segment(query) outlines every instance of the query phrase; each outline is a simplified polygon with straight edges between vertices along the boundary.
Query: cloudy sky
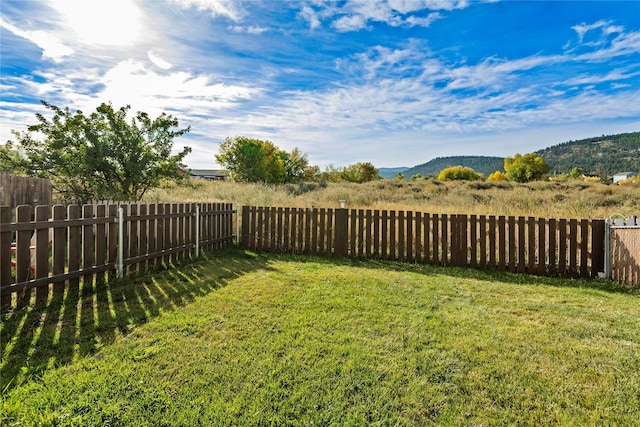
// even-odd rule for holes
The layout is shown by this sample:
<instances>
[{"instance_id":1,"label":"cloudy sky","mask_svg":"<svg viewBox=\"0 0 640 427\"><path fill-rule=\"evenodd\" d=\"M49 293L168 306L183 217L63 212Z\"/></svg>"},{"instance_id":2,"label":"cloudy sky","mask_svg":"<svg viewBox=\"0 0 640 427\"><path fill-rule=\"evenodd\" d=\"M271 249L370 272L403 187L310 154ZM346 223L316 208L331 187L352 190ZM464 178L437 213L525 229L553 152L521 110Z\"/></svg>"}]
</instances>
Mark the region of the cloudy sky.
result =
<instances>
[{"instance_id":1,"label":"cloudy sky","mask_svg":"<svg viewBox=\"0 0 640 427\"><path fill-rule=\"evenodd\" d=\"M40 100L90 113L102 102L112 102L115 108L130 104L133 111L146 111L155 117L165 111L193 130L176 141L176 149L188 144L194 151L185 161L192 168L214 168L219 143L227 137L238 135L266 139L288 151L296 147L308 154L310 164L340 166L368 160L378 167L413 166L444 155L510 155L525 153L573 139L640 130L640 1L345 0L334 2L311 0L148 0L70 1L0 0L1 88L0 113L2 142L11 138L11 129L22 130L35 122L35 113L45 113Z\"/></svg>"}]
</instances>

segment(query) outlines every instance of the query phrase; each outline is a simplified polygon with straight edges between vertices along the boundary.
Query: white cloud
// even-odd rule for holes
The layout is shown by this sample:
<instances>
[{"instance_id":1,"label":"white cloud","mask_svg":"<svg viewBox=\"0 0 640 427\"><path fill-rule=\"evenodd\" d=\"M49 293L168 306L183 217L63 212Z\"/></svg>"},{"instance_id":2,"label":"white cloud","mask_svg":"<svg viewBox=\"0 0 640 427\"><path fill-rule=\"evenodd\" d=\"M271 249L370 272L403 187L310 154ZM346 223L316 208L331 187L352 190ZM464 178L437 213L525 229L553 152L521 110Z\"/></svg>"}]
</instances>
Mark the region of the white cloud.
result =
<instances>
[{"instance_id":1,"label":"white cloud","mask_svg":"<svg viewBox=\"0 0 640 427\"><path fill-rule=\"evenodd\" d=\"M245 13L242 9L239 2L232 0L170 0L174 3L184 8L195 8L200 11L204 11L209 12L213 17L220 16L225 17L235 22L241 21Z\"/></svg>"},{"instance_id":2,"label":"white cloud","mask_svg":"<svg viewBox=\"0 0 640 427\"><path fill-rule=\"evenodd\" d=\"M258 25L248 26L244 26L236 25L230 27L229 26L230 30L236 33L245 33L255 35L259 35L261 34L269 31L269 28L257 26Z\"/></svg>"},{"instance_id":3,"label":"white cloud","mask_svg":"<svg viewBox=\"0 0 640 427\"><path fill-rule=\"evenodd\" d=\"M338 8L332 3L315 3L315 8L305 4L299 15L309 21L311 30L320 27L322 20L331 20L331 26L341 32L357 31L368 28L368 22L380 22L394 27L403 26L411 27L416 26L428 27L436 20L442 18L442 14L435 11L423 17L425 11L452 10L467 7L469 3L465 0L372 0L348 0Z\"/></svg>"},{"instance_id":4,"label":"white cloud","mask_svg":"<svg viewBox=\"0 0 640 427\"><path fill-rule=\"evenodd\" d=\"M85 44L107 46L121 46L134 44L143 30L142 25L142 15L136 4L131 0L50 0L49 4L62 16L65 26L75 33L78 41Z\"/></svg>"},{"instance_id":5,"label":"white cloud","mask_svg":"<svg viewBox=\"0 0 640 427\"><path fill-rule=\"evenodd\" d=\"M352 31L356 31L365 28L367 21L365 17L361 15L352 15L348 16L343 16L333 22L332 26L339 31L343 32Z\"/></svg>"},{"instance_id":6,"label":"white cloud","mask_svg":"<svg viewBox=\"0 0 640 427\"><path fill-rule=\"evenodd\" d=\"M441 13L430 13L426 18L418 18L414 16L409 16L405 22L411 27L415 26L428 27L434 22L442 17Z\"/></svg>"},{"instance_id":7,"label":"white cloud","mask_svg":"<svg viewBox=\"0 0 640 427\"><path fill-rule=\"evenodd\" d=\"M56 62L60 61L65 57L71 55L75 51L64 44L55 36L42 30L30 31L22 30L0 18L0 26L16 35L25 39L38 46L43 52L42 54L44 58L50 58Z\"/></svg>"},{"instance_id":8,"label":"white cloud","mask_svg":"<svg viewBox=\"0 0 640 427\"><path fill-rule=\"evenodd\" d=\"M164 70L168 70L168 69L172 68L172 64L168 62L162 58L156 53L153 51L148 51L147 53L149 60L155 64L155 65Z\"/></svg>"}]
</instances>

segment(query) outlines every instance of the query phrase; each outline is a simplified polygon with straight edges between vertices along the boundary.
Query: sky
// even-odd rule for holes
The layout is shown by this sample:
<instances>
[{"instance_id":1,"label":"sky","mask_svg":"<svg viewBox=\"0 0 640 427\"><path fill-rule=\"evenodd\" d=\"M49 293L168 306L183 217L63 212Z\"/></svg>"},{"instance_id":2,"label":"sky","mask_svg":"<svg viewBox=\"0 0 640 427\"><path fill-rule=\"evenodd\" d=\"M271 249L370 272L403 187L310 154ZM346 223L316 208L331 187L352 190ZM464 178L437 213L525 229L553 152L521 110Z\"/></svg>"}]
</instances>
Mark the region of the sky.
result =
<instances>
[{"instance_id":1,"label":"sky","mask_svg":"<svg viewBox=\"0 0 640 427\"><path fill-rule=\"evenodd\" d=\"M192 169L215 169L219 144L227 137L242 136L267 140L284 150L301 149L312 165L339 167L358 162L371 162L377 167L415 166L437 157L460 155L510 156L527 153L571 140L640 130L640 0L620 1L345 0L341 1L295 0L106 0L0 0L0 135L3 143L36 122L35 113L49 114L40 101L89 113L105 101L117 108L131 104L131 112L144 111L157 118L163 111L178 118L181 127L191 126L191 131L173 142L176 152L186 145L194 150L184 161Z\"/></svg>"}]
</instances>

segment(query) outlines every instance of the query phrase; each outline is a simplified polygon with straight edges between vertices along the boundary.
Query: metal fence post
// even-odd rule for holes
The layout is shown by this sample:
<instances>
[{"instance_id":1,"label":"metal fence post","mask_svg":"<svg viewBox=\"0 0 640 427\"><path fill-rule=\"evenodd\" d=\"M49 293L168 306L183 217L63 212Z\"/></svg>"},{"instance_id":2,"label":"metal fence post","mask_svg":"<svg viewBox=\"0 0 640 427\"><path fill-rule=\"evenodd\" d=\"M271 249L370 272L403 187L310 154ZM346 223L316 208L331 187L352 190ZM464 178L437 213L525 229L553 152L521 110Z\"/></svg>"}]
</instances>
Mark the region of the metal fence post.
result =
<instances>
[{"instance_id":1,"label":"metal fence post","mask_svg":"<svg viewBox=\"0 0 640 427\"><path fill-rule=\"evenodd\" d=\"M121 280L124 276L124 228L124 208L120 207L118 210L118 250L117 273L117 277Z\"/></svg>"},{"instance_id":2,"label":"metal fence post","mask_svg":"<svg viewBox=\"0 0 640 427\"><path fill-rule=\"evenodd\" d=\"M239 204L236 209L236 220L235 239L235 243L236 247L239 247L240 243L240 237L241 239L240 232L240 223L241 207Z\"/></svg>"},{"instance_id":3,"label":"metal fence post","mask_svg":"<svg viewBox=\"0 0 640 427\"><path fill-rule=\"evenodd\" d=\"M612 219L608 217L605 221L605 232L604 253L605 251L604 260L604 279L610 279L611 277L611 231Z\"/></svg>"},{"instance_id":4,"label":"metal fence post","mask_svg":"<svg viewBox=\"0 0 640 427\"><path fill-rule=\"evenodd\" d=\"M195 210L195 257L198 258L200 254L200 205L196 203Z\"/></svg>"}]
</instances>

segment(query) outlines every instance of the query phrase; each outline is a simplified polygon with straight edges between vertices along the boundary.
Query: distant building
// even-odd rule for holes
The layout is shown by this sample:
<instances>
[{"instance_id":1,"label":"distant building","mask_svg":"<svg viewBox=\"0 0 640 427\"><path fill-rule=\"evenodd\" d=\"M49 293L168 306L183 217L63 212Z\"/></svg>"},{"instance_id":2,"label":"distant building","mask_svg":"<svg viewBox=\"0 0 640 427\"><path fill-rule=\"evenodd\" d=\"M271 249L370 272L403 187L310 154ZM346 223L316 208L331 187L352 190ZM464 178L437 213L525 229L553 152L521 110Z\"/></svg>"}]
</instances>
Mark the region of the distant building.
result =
<instances>
[{"instance_id":1,"label":"distant building","mask_svg":"<svg viewBox=\"0 0 640 427\"><path fill-rule=\"evenodd\" d=\"M225 181L229 179L229 174L227 170L211 170L193 169L189 171L192 178L207 180L220 180Z\"/></svg>"},{"instance_id":2,"label":"distant building","mask_svg":"<svg viewBox=\"0 0 640 427\"><path fill-rule=\"evenodd\" d=\"M621 173L614 174L613 177L613 182L614 184L626 179L637 176L637 173L633 172L619 172Z\"/></svg>"}]
</instances>

